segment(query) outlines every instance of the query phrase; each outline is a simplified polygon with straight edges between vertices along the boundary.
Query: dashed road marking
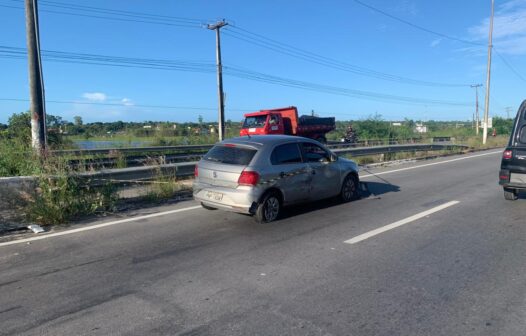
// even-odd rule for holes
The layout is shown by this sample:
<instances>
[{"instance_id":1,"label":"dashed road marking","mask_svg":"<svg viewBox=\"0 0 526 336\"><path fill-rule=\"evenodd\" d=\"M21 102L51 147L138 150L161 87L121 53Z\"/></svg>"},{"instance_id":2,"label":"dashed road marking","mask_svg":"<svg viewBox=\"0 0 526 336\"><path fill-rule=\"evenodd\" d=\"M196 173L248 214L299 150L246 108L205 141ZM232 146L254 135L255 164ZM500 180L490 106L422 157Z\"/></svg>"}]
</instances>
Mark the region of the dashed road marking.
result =
<instances>
[{"instance_id":1,"label":"dashed road marking","mask_svg":"<svg viewBox=\"0 0 526 336\"><path fill-rule=\"evenodd\" d=\"M430 215L434 213L445 209L459 203L459 201L451 201L446 203L428 210L419 213L414 215L398 221L365 233L345 241L344 243L351 244L355 244L362 241L370 238L385 232L409 223Z\"/></svg>"}]
</instances>

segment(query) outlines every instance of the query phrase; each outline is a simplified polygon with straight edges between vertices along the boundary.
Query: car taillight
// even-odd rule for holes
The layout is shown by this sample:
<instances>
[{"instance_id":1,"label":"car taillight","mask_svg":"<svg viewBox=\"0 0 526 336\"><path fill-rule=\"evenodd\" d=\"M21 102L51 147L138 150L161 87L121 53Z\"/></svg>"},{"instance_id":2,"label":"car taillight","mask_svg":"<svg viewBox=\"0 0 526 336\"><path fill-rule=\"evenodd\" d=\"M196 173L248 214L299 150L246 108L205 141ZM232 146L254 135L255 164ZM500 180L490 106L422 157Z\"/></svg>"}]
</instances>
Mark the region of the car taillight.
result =
<instances>
[{"instance_id":1,"label":"car taillight","mask_svg":"<svg viewBox=\"0 0 526 336\"><path fill-rule=\"evenodd\" d=\"M246 185L253 186L257 185L257 184L259 180L259 175L257 172L251 171L242 171L241 175L239 176L238 183L240 185Z\"/></svg>"},{"instance_id":2,"label":"car taillight","mask_svg":"<svg viewBox=\"0 0 526 336\"><path fill-rule=\"evenodd\" d=\"M194 170L194 177L198 177L198 167L199 166L195 165Z\"/></svg>"},{"instance_id":3,"label":"car taillight","mask_svg":"<svg viewBox=\"0 0 526 336\"><path fill-rule=\"evenodd\" d=\"M512 150L505 150L503 153L503 159L508 160L512 159Z\"/></svg>"}]
</instances>

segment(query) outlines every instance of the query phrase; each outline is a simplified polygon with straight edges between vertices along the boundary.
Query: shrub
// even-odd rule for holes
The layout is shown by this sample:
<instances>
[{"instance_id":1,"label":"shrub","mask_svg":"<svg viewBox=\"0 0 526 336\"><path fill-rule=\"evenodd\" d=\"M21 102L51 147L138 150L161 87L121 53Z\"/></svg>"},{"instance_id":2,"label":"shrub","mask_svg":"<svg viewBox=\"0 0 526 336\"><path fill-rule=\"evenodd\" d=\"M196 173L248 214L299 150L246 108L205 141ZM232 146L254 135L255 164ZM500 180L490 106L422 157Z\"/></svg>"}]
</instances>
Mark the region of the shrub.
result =
<instances>
[{"instance_id":1,"label":"shrub","mask_svg":"<svg viewBox=\"0 0 526 336\"><path fill-rule=\"evenodd\" d=\"M110 184L105 184L101 186L93 187L91 180L83 177L72 171L64 160L51 157L47 159L43 166L43 171L38 177L38 187L26 208L26 215L31 220L43 224L62 224L78 217L93 214L98 211L113 211L117 200L117 194L114 186Z\"/></svg>"}]
</instances>

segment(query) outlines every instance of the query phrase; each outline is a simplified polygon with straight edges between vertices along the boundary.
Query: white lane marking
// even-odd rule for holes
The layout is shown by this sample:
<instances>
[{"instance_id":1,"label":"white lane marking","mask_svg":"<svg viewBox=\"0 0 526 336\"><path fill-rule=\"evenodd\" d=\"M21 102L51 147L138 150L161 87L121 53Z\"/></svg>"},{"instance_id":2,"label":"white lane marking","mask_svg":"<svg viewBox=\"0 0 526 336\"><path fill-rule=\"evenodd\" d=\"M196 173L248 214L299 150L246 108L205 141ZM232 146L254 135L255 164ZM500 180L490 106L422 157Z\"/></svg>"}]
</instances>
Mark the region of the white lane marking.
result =
<instances>
[{"instance_id":1,"label":"white lane marking","mask_svg":"<svg viewBox=\"0 0 526 336\"><path fill-rule=\"evenodd\" d=\"M75 233L87 231L101 228L125 223L151 218L172 214L177 213L188 211L200 208L202 207L199 205L180 209L172 210L140 216L109 222L93 225L75 229L53 233L43 235L24 239L16 240L0 243L0 247L5 246L24 243L50 238L54 237L67 235Z\"/></svg>"},{"instance_id":2,"label":"white lane marking","mask_svg":"<svg viewBox=\"0 0 526 336\"><path fill-rule=\"evenodd\" d=\"M371 231L365 233L345 241L344 243L350 244L354 244L362 241L382 233L393 229L409 223L429 215L433 213L437 212L459 203L459 201L451 201L441 205L406 218Z\"/></svg>"},{"instance_id":3,"label":"white lane marking","mask_svg":"<svg viewBox=\"0 0 526 336\"><path fill-rule=\"evenodd\" d=\"M437 162L430 163L416 166L392 170L381 172L369 174L364 175L360 176L360 179L379 175L383 175L401 171L416 169L430 166L443 164L473 158L501 153L503 152L501 151L496 151L492 152L480 154L457 158L449 160Z\"/></svg>"}]
</instances>

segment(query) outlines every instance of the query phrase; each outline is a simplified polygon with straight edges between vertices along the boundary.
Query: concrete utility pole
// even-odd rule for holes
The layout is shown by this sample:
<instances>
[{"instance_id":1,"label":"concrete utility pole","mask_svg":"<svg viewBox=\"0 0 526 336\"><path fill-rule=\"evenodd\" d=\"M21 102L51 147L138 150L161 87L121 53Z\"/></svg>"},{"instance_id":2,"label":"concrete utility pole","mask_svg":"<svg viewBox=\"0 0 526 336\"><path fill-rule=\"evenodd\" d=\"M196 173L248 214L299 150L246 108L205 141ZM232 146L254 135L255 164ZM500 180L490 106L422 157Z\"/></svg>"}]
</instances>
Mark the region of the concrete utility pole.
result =
<instances>
[{"instance_id":1,"label":"concrete utility pole","mask_svg":"<svg viewBox=\"0 0 526 336\"><path fill-rule=\"evenodd\" d=\"M480 120L479 116L479 112L478 95L478 87L480 87L483 85L481 84L475 84L470 86L472 87L470 88L475 88L476 94L476 106L475 113L476 131L477 136L479 133Z\"/></svg>"},{"instance_id":2,"label":"concrete utility pole","mask_svg":"<svg viewBox=\"0 0 526 336\"><path fill-rule=\"evenodd\" d=\"M44 96L44 90L40 52L38 13L37 0L25 0L26 33L27 41L27 48L29 75L30 97L31 128L32 140L32 147L38 155L42 154L45 150L47 145L46 118Z\"/></svg>"},{"instance_id":3,"label":"concrete utility pole","mask_svg":"<svg viewBox=\"0 0 526 336\"><path fill-rule=\"evenodd\" d=\"M487 74L486 86L485 105L484 117L483 140L483 144L486 144L487 140L488 125L489 111L490 85L491 69L492 43L493 22L494 14L494 0L491 0L491 12L489 30L488 51Z\"/></svg>"},{"instance_id":4,"label":"concrete utility pole","mask_svg":"<svg viewBox=\"0 0 526 336\"><path fill-rule=\"evenodd\" d=\"M25 0L26 33L27 41L27 48L29 75L30 97L31 126L32 142L32 147L39 156L46 150L47 143L46 120L44 89L40 51L38 12L37 0Z\"/></svg>"},{"instance_id":5,"label":"concrete utility pole","mask_svg":"<svg viewBox=\"0 0 526 336\"><path fill-rule=\"evenodd\" d=\"M212 25L210 24L208 25L208 29L216 31L216 52L217 74L218 89L219 107L218 105L219 110L218 127L219 141L224 140L225 131L224 116L224 95L223 91L222 70L221 55L220 32L220 28L221 28L229 24L224 20Z\"/></svg>"}]
</instances>

